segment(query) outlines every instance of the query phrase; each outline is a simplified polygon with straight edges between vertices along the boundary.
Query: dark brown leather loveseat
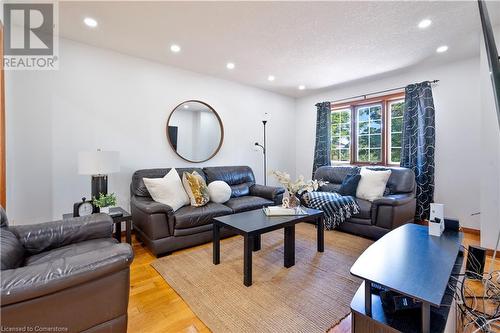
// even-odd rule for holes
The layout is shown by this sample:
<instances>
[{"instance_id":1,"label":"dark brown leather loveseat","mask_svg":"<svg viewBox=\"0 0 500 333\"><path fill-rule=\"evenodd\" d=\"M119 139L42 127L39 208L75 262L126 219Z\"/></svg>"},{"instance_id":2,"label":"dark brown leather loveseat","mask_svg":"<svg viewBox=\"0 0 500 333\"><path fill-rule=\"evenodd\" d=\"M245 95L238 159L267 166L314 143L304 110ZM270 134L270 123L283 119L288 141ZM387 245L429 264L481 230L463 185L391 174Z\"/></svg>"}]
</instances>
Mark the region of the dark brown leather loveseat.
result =
<instances>
[{"instance_id":1,"label":"dark brown leather loveseat","mask_svg":"<svg viewBox=\"0 0 500 333\"><path fill-rule=\"evenodd\" d=\"M112 220L108 215L100 214L66 220L31 225L9 226L3 208L0 207L1 226L0 230L1 260L1 321L2 331L21 332L127 332L127 312L129 293L129 267L133 259L133 253L130 245L117 242L112 236Z\"/></svg>"},{"instance_id":2,"label":"dark brown leather loveseat","mask_svg":"<svg viewBox=\"0 0 500 333\"><path fill-rule=\"evenodd\" d=\"M383 198L378 199L372 202L357 198L356 199L360 207L360 212L341 224L337 229L351 233L374 239L378 239L391 230L401 225L414 221L416 206L415 192L416 194L415 176L414 172L410 169L399 167L367 167L376 170L391 170L391 175L388 181ZM324 166L317 169L313 178L330 182L319 189L322 191L335 191L339 189L342 182L347 175L352 174L357 174L361 171L359 166Z\"/></svg>"},{"instance_id":3,"label":"dark brown leather loveseat","mask_svg":"<svg viewBox=\"0 0 500 333\"><path fill-rule=\"evenodd\" d=\"M231 200L223 204L211 202L201 207L185 206L174 212L172 208L166 205L153 201L143 182L143 178L157 178L164 177L170 170L169 168L161 169L150 169L138 170L133 174L131 186L131 209L134 227L137 236L157 256L180 249L212 241L212 219L216 217L260 208L266 206L281 204L283 188L259 185L255 184L255 178L250 166L224 166L222 167L188 168L175 168L182 178L182 172L189 172L196 171L205 179L207 184L217 180L224 181L229 184L232 190ZM222 236L229 236L228 232L222 229Z\"/></svg>"}]
</instances>

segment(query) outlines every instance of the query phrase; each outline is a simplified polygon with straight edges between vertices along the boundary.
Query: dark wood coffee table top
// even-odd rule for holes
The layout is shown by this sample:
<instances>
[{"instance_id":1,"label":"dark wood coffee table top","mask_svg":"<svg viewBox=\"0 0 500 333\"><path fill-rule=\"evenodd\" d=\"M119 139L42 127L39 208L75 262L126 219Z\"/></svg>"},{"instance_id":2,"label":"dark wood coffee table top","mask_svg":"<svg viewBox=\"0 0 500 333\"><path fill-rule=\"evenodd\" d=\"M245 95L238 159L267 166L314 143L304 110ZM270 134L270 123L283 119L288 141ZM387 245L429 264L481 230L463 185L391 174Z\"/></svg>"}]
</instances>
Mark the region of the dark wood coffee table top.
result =
<instances>
[{"instance_id":1,"label":"dark wood coffee table top","mask_svg":"<svg viewBox=\"0 0 500 333\"><path fill-rule=\"evenodd\" d=\"M215 221L222 225L241 232L250 234L255 233L259 234L264 233L285 227L288 224L295 224L302 221L314 220L323 215L322 211L314 209L302 207L307 213L307 215L279 216L268 216L260 209L223 216L214 218Z\"/></svg>"},{"instance_id":2,"label":"dark wood coffee table top","mask_svg":"<svg viewBox=\"0 0 500 333\"><path fill-rule=\"evenodd\" d=\"M403 294L431 304L435 306L439 306L444 295L461 245L463 234L455 231L445 231L441 237L432 236L428 235L428 227L414 224L406 224L390 232L369 247L357 260L351 268L351 274L360 278L377 283Z\"/></svg>"}]
</instances>

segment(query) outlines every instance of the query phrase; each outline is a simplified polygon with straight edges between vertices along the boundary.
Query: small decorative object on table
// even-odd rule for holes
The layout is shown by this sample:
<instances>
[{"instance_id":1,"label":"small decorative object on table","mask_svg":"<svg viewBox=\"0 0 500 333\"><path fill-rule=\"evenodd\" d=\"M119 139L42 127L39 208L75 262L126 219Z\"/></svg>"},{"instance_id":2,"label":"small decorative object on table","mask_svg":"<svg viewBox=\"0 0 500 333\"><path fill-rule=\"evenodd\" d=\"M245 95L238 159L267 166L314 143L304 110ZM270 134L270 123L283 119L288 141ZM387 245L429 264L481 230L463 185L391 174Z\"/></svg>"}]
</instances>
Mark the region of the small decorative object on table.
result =
<instances>
[{"instance_id":1,"label":"small decorative object on table","mask_svg":"<svg viewBox=\"0 0 500 333\"><path fill-rule=\"evenodd\" d=\"M117 201L115 193L107 194L100 193L98 198L94 197L93 200L93 204L100 209L100 212L109 214L109 210L112 206L116 206Z\"/></svg>"},{"instance_id":2,"label":"small decorative object on table","mask_svg":"<svg viewBox=\"0 0 500 333\"><path fill-rule=\"evenodd\" d=\"M304 177L300 175L297 180L293 182L289 174L285 172L273 171L271 175L275 176L279 183L283 185L287 189L282 202L284 208L295 208L300 206L300 201L295 194L301 194L306 191L309 192L315 191L321 186L328 183L324 181L312 180L305 181Z\"/></svg>"}]
</instances>

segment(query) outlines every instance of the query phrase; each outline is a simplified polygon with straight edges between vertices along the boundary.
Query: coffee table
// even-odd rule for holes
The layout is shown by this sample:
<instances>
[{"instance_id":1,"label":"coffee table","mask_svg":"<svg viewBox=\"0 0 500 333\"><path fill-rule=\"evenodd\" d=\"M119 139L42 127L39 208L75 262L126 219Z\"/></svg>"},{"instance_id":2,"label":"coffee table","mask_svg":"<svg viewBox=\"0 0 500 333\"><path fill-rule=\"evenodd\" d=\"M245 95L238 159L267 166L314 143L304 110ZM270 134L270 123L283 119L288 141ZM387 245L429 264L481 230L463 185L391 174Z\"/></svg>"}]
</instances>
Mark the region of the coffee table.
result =
<instances>
[{"instance_id":1,"label":"coffee table","mask_svg":"<svg viewBox=\"0 0 500 333\"><path fill-rule=\"evenodd\" d=\"M280 229L284 229L284 265L287 269L295 264L295 224L302 222L314 222L317 226L317 252L324 252L324 231L323 212L319 210L304 208L307 215L287 216L266 216L262 209L255 210L213 218L213 264L217 265L220 264L220 228L224 227L244 236L244 258L243 281L244 285L248 287L252 285L252 252L260 250L261 246L261 234Z\"/></svg>"}]
</instances>

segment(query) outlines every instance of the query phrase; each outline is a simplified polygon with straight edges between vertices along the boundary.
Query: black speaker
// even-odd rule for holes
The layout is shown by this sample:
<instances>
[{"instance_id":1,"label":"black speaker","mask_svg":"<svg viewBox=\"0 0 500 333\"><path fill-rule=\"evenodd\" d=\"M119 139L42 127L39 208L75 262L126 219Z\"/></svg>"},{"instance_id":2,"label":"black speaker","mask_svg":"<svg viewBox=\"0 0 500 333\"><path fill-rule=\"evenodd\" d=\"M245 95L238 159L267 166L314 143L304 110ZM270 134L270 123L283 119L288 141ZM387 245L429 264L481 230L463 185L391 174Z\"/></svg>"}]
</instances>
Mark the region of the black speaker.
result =
<instances>
[{"instance_id":1,"label":"black speaker","mask_svg":"<svg viewBox=\"0 0 500 333\"><path fill-rule=\"evenodd\" d=\"M484 271L486 255L486 249L481 247L469 245L468 250L466 266L466 270L465 275L470 279L474 279L478 280L482 279L482 276Z\"/></svg>"},{"instance_id":2,"label":"black speaker","mask_svg":"<svg viewBox=\"0 0 500 333\"><path fill-rule=\"evenodd\" d=\"M444 221L445 226L445 230L458 231L460 227L459 220L455 219L445 218Z\"/></svg>"}]
</instances>

